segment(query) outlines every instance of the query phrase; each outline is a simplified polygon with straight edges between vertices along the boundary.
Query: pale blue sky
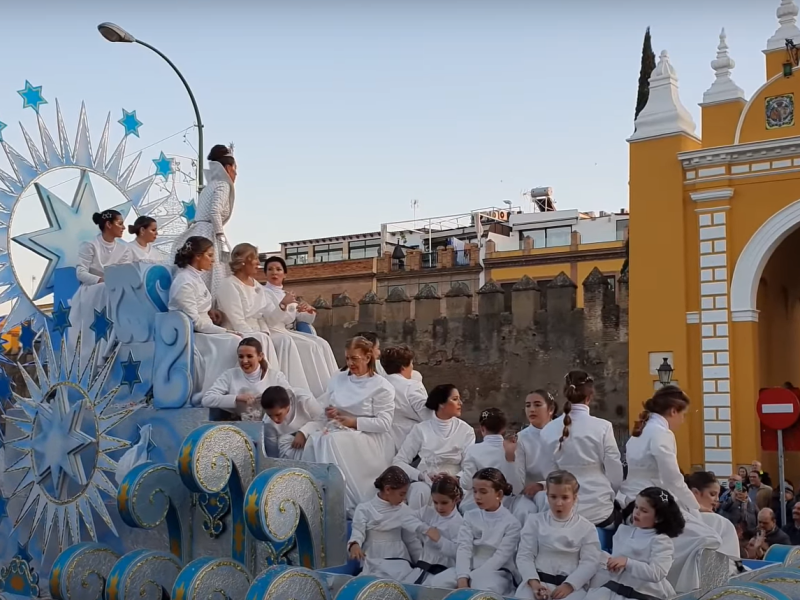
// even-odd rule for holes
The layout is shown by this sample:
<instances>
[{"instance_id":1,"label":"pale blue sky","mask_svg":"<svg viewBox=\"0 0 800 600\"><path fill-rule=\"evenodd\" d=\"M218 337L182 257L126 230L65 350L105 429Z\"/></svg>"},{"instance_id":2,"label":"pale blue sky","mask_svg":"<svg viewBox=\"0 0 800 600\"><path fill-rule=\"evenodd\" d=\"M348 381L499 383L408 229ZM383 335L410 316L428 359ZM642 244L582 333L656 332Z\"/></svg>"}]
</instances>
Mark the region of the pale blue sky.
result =
<instances>
[{"instance_id":1,"label":"pale blue sky","mask_svg":"<svg viewBox=\"0 0 800 600\"><path fill-rule=\"evenodd\" d=\"M81 99L87 102L95 146L108 110L116 122L123 108L135 110L144 124L138 146L147 146L192 124L191 107L178 79L158 57L140 46L106 43L95 30L97 22L114 21L166 53L179 65L195 91L206 126L206 146L235 141L239 172L236 209L227 231L231 242L248 241L270 251L282 241L377 230L381 222L411 218L410 199L419 199L418 215L444 215L518 199L521 190L552 185L559 208L614 210L628 206L628 165L626 137L631 133L643 32L650 24L656 54L666 48L680 77L681 97L699 125L699 101L714 79L709 63L715 56L720 28L725 26L736 66L733 79L750 95L764 80L763 47L778 26L775 12L780 0L675 0L671 1L495 0L490 2L428 0L208 2L94 1L57 2L48 0L30 9L4 7L0 46L3 56L0 120L10 124L3 136L21 146L17 119L35 132L35 121L16 93L28 78L50 102L41 112L55 132L55 96L60 99L70 135L74 136ZM179 137L145 151L144 166L159 152L192 154ZM67 184L63 197L69 201L73 188ZM115 125L113 144L123 129Z\"/></svg>"}]
</instances>

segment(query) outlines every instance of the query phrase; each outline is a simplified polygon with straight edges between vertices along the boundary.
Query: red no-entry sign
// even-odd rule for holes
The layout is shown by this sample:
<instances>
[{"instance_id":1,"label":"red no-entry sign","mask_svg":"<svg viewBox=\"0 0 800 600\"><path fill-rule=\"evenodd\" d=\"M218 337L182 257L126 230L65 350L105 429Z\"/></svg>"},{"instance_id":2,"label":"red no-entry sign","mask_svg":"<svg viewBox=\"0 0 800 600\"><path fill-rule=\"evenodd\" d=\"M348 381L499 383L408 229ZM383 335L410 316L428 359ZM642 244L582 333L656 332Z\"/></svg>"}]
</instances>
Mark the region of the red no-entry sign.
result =
<instances>
[{"instance_id":1,"label":"red no-entry sign","mask_svg":"<svg viewBox=\"0 0 800 600\"><path fill-rule=\"evenodd\" d=\"M783 388L771 388L762 391L759 395L757 406L757 410L760 421L768 428L776 430L784 430L795 424L800 416L800 402L797 396L793 391Z\"/></svg>"}]
</instances>

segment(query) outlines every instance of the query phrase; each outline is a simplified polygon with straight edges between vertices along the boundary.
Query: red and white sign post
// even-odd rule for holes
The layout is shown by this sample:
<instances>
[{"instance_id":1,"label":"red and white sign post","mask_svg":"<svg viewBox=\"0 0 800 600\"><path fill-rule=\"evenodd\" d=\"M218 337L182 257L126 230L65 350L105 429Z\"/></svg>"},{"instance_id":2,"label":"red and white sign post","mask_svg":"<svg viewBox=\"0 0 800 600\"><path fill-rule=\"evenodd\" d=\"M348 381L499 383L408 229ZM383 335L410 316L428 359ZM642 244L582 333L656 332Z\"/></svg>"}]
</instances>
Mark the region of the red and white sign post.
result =
<instances>
[{"instance_id":1,"label":"red and white sign post","mask_svg":"<svg viewBox=\"0 0 800 600\"><path fill-rule=\"evenodd\" d=\"M776 430L778 442L778 460L780 488L781 509L785 519L791 518L786 513L783 430L790 428L800 419L800 401L794 392L785 388L771 388L762 391L759 395L757 406L758 417L765 427Z\"/></svg>"}]
</instances>

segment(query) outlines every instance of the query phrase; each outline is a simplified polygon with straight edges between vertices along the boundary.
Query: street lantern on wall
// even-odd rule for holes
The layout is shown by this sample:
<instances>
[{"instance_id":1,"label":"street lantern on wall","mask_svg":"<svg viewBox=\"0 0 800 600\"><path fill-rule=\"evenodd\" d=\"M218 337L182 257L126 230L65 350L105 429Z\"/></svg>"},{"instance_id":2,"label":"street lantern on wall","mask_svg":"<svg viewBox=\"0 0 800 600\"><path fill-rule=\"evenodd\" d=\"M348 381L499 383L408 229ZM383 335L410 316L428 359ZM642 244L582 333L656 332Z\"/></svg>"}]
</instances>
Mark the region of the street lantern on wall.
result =
<instances>
[{"instance_id":1,"label":"street lantern on wall","mask_svg":"<svg viewBox=\"0 0 800 600\"><path fill-rule=\"evenodd\" d=\"M664 387L670 384L672 380L673 368L670 364L668 358L664 356L662 364L658 367L657 372L660 384Z\"/></svg>"}]
</instances>

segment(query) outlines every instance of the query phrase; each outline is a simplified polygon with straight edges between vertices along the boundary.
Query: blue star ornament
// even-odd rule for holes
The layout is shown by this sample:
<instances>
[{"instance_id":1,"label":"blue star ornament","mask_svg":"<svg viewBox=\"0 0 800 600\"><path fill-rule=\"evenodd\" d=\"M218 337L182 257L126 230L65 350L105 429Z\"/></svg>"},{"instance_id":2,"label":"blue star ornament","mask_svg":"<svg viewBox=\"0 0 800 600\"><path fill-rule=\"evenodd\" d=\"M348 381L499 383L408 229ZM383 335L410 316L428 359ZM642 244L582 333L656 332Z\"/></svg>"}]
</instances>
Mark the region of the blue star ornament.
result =
<instances>
[{"instance_id":1,"label":"blue star ornament","mask_svg":"<svg viewBox=\"0 0 800 600\"><path fill-rule=\"evenodd\" d=\"M193 223L196 217L196 205L193 199L189 202L182 202L182 217L186 219L187 223L189 224Z\"/></svg>"},{"instance_id":2,"label":"blue star ornament","mask_svg":"<svg viewBox=\"0 0 800 600\"><path fill-rule=\"evenodd\" d=\"M136 111L129 112L123 108L123 117L117 122L125 128L125 136L132 135L139 137L139 128L144 124L136 117Z\"/></svg>"},{"instance_id":3,"label":"blue star ornament","mask_svg":"<svg viewBox=\"0 0 800 600\"><path fill-rule=\"evenodd\" d=\"M2 136L2 132L6 127L7 129L7 124L0 122L0 142L4 141Z\"/></svg>"},{"instance_id":4,"label":"blue star ornament","mask_svg":"<svg viewBox=\"0 0 800 600\"><path fill-rule=\"evenodd\" d=\"M108 341L108 337L114 322L110 320L107 315L107 308L103 307L101 311L94 309L94 318L93 323L90 325L90 329L95 333L95 343L98 343L102 339Z\"/></svg>"},{"instance_id":5,"label":"blue star ornament","mask_svg":"<svg viewBox=\"0 0 800 600\"><path fill-rule=\"evenodd\" d=\"M31 108L38 113L41 104L47 104L47 102L42 95L42 86L32 86L29 81L26 80L24 89L16 91L23 98L23 108Z\"/></svg>"},{"instance_id":6,"label":"blue star ornament","mask_svg":"<svg viewBox=\"0 0 800 600\"><path fill-rule=\"evenodd\" d=\"M174 159L168 158L165 155L162 150L158 159L153 159L153 162L156 168L156 176L162 176L166 180L170 175L175 173Z\"/></svg>"},{"instance_id":7,"label":"blue star ornament","mask_svg":"<svg viewBox=\"0 0 800 600\"><path fill-rule=\"evenodd\" d=\"M31 321L27 321L23 323L22 322L19 337L19 341L23 352L29 351L33 350L33 345L36 337L36 333L33 328L33 325Z\"/></svg>"},{"instance_id":8,"label":"blue star ornament","mask_svg":"<svg viewBox=\"0 0 800 600\"><path fill-rule=\"evenodd\" d=\"M32 299L37 300L53 292L53 277L56 269L64 267L73 267L77 265L80 246L84 242L92 240L98 235L97 227L92 221L92 214L100 210L87 170L82 170L71 206L38 182L34 185L46 217L50 226L46 229L13 237L14 241L48 261L38 287ZM131 202L126 202L113 208L121 213L124 220L131 208Z\"/></svg>"},{"instance_id":9,"label":"blue star ornament","mask_svg":"<svg viewBox=\"0 0 800 600\"><path fill-rule=\"evenodd\" d=\"M128 360L120 363L122 368L122 375L120 381L120 385L126 385L129 387L129 391L132 392L135 385L143 381L140 376L140 371L141 361L136 361L132 355L132 352L129 351Z\"/></svg>"},{"instance_id":10,"label":"blue star ornament","mask_svg":"<svg viewBox=\"0 0 800 600\"><path fill-rule=\"evenodd\" d=\"M28 550L28 543L23 544L17 543L18 550L15 556L19 558L23 561L27 563L31 563L33 559Z\"/></svg>"},{"instance_id":11,"label":"blue star ornament","mask_svg":"<svg viewBox=\"0 0 800 600\"><path fill-rule=\"evenodd\" d=\"M69 306L65 306L63 302L59 302L59 305L57 309L53 311L51 317L53 330L58 331L62 338L67 329L71 327L71 323L69 318L71 309Z\"/></svg>"}]
</instances>

